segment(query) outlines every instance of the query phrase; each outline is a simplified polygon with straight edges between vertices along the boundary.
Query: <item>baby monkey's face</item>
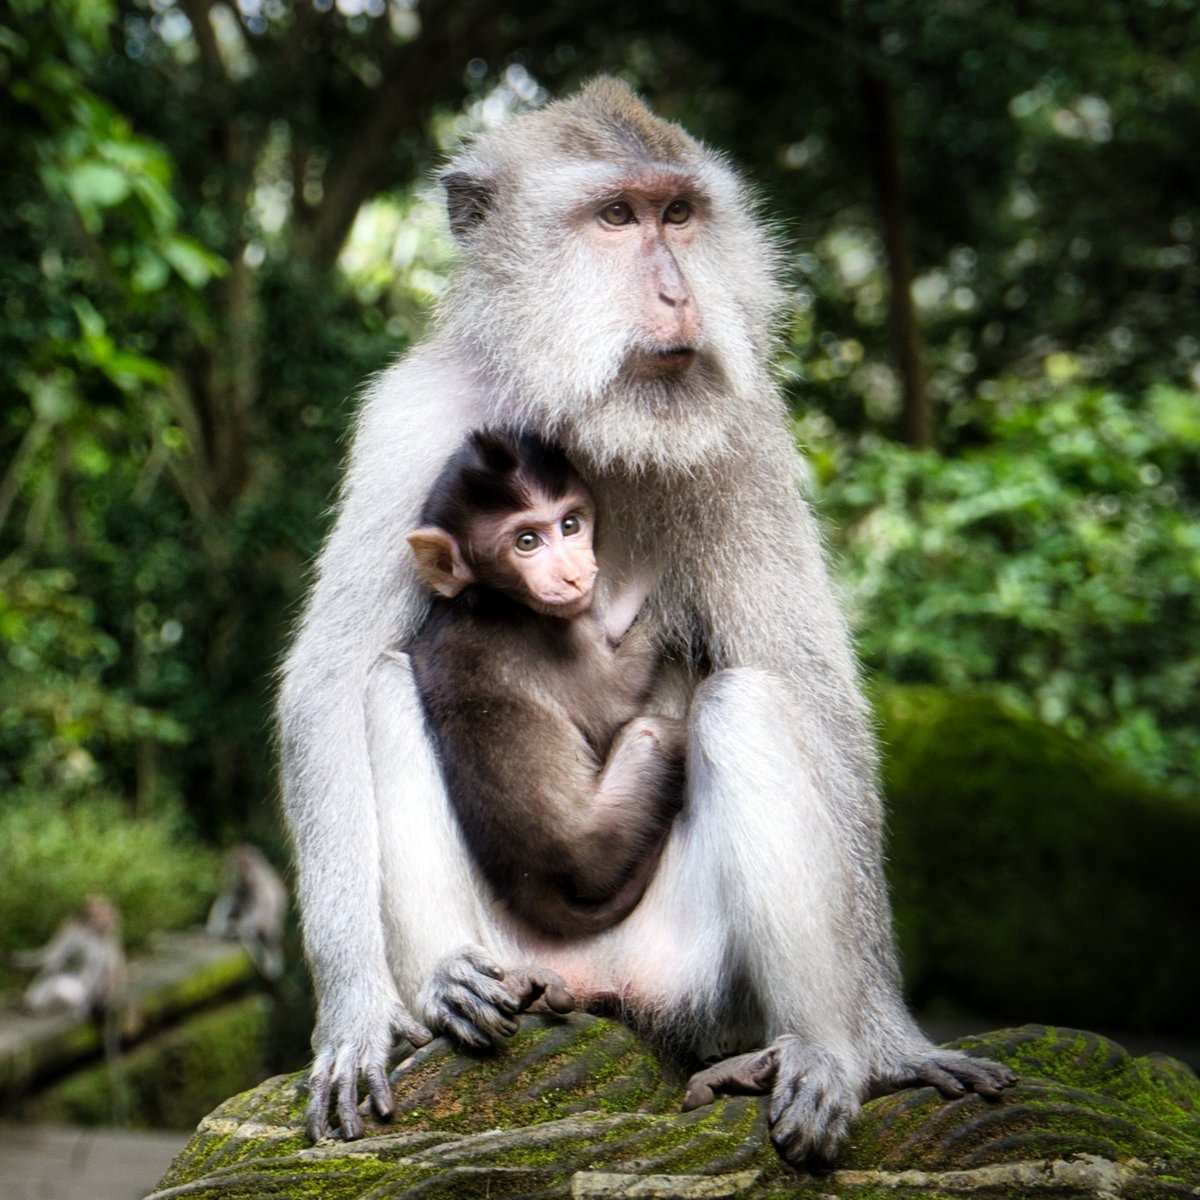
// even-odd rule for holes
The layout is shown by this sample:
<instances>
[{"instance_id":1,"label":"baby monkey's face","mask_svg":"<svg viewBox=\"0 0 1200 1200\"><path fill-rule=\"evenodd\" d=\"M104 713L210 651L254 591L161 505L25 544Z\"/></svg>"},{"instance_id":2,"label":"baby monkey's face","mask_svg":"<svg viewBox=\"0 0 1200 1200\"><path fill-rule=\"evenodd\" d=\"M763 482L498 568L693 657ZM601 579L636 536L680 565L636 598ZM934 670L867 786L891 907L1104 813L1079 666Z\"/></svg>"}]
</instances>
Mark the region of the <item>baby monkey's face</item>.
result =
<instances>
[{"instance_id":1,"label":"baby monkey's face","mask_svg":"<svg viewBox=\"0 0 1200 1200\"><path fill-rule=\"evenodd\" d=\"M593 547L595 515L593 501L581 484L573 483L562 497L553 498L535 490L526 509L503 515L482 532L481 559L488 560L493 584L540 613L567 618L586 612L592 605L597 569Z\"/></svg>"}]
</instances>

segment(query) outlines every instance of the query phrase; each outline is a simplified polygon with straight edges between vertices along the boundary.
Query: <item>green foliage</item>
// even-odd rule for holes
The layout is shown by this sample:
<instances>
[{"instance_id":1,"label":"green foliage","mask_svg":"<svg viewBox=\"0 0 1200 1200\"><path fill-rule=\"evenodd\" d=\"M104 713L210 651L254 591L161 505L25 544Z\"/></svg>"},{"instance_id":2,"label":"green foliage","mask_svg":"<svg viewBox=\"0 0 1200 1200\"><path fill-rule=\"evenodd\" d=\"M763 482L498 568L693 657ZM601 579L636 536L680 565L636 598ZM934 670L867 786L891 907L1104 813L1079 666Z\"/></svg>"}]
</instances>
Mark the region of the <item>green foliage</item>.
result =
<instances>
[{"instance_id":1,"label":"green foliage","mask_svg":"<svg viewBox=\"0 0 1200 1200\"><path fill-rule=\"evenodd\" d=\"M393 347L383 320L279 247L251 284L231 274L211 219L218 210L240 228L243 214L200 199L180 178L189 157L134 124L103 91L123 19L122 5L54 2L18 5L11 22L0 15L0 73L9 85L2 139L7 154L0 211L0 621L0 786L20 783L61 799L95 787L132 796L141 813L186 792L198 822L212 835L244 829L253 812L258 835L270 837L271 813L257 802L270 789L267 694L304 569L326 524L350 393ZM249 355L229 355L230 325L252 335ZM194 135L167 123L161 131L194 145ZM269 381L269 396L254 393L258 371Z\"/></svg>"},{"instance_id":2,"label":"green foliage","mask_svg":"<svg viewBox=\"0 0 1200 1200\"><path fill-rule=\"evenodd\" d=\"M117 641L96 625L95 604L75 594L73 578L65 571L30 572L14 580L0 599L0 646L9 667L0 678L0 788L18 786L51 794L84 795L105 773L92 751L107 755L143 741L176 745L185 739L185 729L171 716L131 701L125 689L105 686L105 672L121 656Z\"/></svg>"},{"instance_id":3,"label":"green foliage","mask_svg":"<svg viewBox=\"0 0 1200 1200\"><path fill-rule=\"evenodd\" d=\"M48 803L44 791L9 790L0 814L0 981L13 985L29 978L8 968L6 951L42 945L61 921L77 909L89 892L102 892L115 902L121 914L124 944L137 948L154 929L185 927L202 919L216 892L217 864L214 851L197 845L177 810L131 820L120 798L95 792L77 803Z\"/></svg>"},{"instance_id":4,"label":"green foliage","mask_svg":"<svg viewBox=\"0 0 1200 1200\"><path fill-rule=\"evenodd\" d=\"M1200 512L1192 488L1200 470L1200 421L1194 395L1169 388L1155 388L1138 400L1080 386L1044 396L1015 385L987 414L994 442L946 459L869 436L853 442L821 435L821 421L800 422L800 439L809 442L820 481L820 501L834 531L839 568L867 666L889 680L989 688L1015 707L1098 743L1150 778L1197 784L1200 742L1194 719L1194 699L1200 680Z\"/></svg>"},{"instance_id":5,"label":"green foliage","mask_svg":"<svg viewBox=\"0 0 1200 1200\"><path fill-rule=\"evenodd\" d=\"M980 694L926 687L882 687L877 698L885 753L884 777L889 813L888 871L906 982L921 1009L955 1006L999 1020L1017 1020L1034 1011L1048 1020L1087 1027L1189 1032L1194 1028L1194 931L1200 919L1200 903L1194 883L1194 853L1200 834L1200 804L1146 784L1093 748Z\"/></svg>"},{"instance_id":6,"label":"green foliage","mask_svg":"<svg viewBox=\"0 0 1200 1200\"><path fill-rule=\"evenodd\" d=\"M53 808L95 790L127 796L138 813L169 812L177 794L202 834L271 836L271 679L331 509L353 392L418 333L447 265L430 232L442 216L419 196L435 158L466 132L608 68L642 86L653 103L746 165L797 249L784 263L797 285L785 347L786 386L843 431L806 418L834 527L846 523L840 554L870 665L894 678L984 685L1161 778L1183 779L1198 748L1185 708L1196 679L1194 620L1197 338L1189 323L1200 291L1193 153L1198 128L1197 9L1178 2L1144 7L1022 0L1016 7L916 6L895 0L748 7L697 0L683 23L671 7L616 4L600 20L567 7L487 0L448 6L184 5L168 0L13 0L0 16L0 150L0 656L0 787L37 789ZM870 76L892 95L930 386L947 461L888 445L899 401L886 316L889 278L867 145L871 121L859 85Z\"/></svg>"}]
</instances>

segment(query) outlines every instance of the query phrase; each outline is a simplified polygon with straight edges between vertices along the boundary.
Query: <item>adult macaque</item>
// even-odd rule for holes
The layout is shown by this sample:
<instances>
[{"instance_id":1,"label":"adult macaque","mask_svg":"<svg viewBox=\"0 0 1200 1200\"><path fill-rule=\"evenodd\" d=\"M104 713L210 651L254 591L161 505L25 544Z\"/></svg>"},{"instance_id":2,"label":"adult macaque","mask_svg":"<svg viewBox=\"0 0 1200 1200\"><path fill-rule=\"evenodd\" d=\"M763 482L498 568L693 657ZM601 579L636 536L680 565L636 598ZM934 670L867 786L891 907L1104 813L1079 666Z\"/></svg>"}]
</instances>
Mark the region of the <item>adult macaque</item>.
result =
<instances>
[{"instance_id":1,"label":"adult macaque","mask_svg":"<svg viewBox=\"0 0 1200 1200\"><path fill-rule=\"evenodd\" d=\"M651 114L623 84L601 78L574 97L526 114L470 143L443 175L451 227L463 252L429 339L374 382L362 409L340 508L284 678L280 701L286 806L295 843L307 950L319 995L308 1129L320 1137L334 1097L344 1137L362 1132L356 1102L360 1075L380 1117L392 1111L386 1059L395 1034L421 1044L436 1030L487 1041L513 1031L513 1015L560 976L581 1006L613 1005L677 1050L698 1058L761 1047L700 1074L688 1102L702 1102L719 1089L769 1090L771 1136L790 1162L833 1156L862 1100L874 1090L931 1082L949 1095L995 1094L1013 1079L1004 1067L932 1046L901 1001L883 873L875 751L844 622L832 595L813 518L798 490L796 457L769 364L779 251L757 220L750 194L721 157ZM434 477L471 428L513 425L560 443L605 514L596 610L615 638L637 617L676 662L655 695L655 708L688 720L688 792L642 900L620 924L590 939L550 939L493 904L459 837L403 646L421 629L429 604L404 544Z\"/></svg>"},{"instance_id":2,"label":"adult macaque","mask_svg":"<svg viewBox=\"0 0 1200 1200\"><path fill-rule=\"evenodd\" d=\"M209 935L240 941L261 973L268 979L277 978L283 971L283 933L288 904L286 885L261 852L253 845L242 843L232 847L225 856L226 886L211 906L206 927Z\"/></svg>"},{"instance_id":3,"label":"adult macaque","mask_svg":"<svg viewBox=\"0 0 1200 1200\"><path fill-rule=\"evenodd\" d=\"M14 965L38 972L23 995L23 1006L35 1015L65 1010L78 1020L107 1014L123 989L126 976L126 963L120 939L118 913L112 902L102 894L89 895L78 912L63 921L49 942L40 949L14 953Z\"/></svg>"},{"instance_id":4,"label":"adult macaque","mask_svg":"<svg viewBox=\"0 0 1200 1200\"><path fill-rule=\"evenodd\" d=\"M615 643L590 612L597 571L593 548L595 505L561 451L531 436L474 432L438 477L421 513L422 528L408 535L422 579L438 594L424 627L407 649L431 730L435 735L446 786L469 851L496 896L526 927L558 937L590 935L618 923L639 902L653 870L668 826L681 804L686 727L680 719L643 714L661 656L640 622ZM470 1042L474 1029L467 1024L459 1035Z\"/></svg>"}]
</instances>

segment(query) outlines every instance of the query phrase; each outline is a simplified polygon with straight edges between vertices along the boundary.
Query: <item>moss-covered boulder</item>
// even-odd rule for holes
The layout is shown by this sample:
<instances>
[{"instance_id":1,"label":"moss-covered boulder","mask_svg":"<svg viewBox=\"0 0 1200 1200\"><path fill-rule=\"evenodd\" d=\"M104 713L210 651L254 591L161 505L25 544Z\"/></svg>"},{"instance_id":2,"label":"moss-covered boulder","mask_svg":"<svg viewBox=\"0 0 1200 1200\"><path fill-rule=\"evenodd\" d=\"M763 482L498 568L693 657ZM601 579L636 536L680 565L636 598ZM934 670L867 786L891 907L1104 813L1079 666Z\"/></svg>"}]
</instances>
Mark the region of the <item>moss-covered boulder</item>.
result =
<instances>
[{"instance_id":1,"label":"moss-covered boulder","mask_svg":"<svg viewBox=\"0 0 1200 1200\"><path fill-rule=\"evenodd\" d=\"M308 1144L303 1133L304 1077L280 1076L228 1102L207 1117L149 1200L183 1197L208 1200L317 1196L325 1200L536 1197L574 1199L600 1197L877 1198L1109 1197L1142 1200L1200 1195L1200 1082L1189 1068L1166 1057L1132 1058L1117 1045L1091 1034L1033 1026L967 1039L961 1047L1010 1063L1022 1077L997 1104L973 1096L949 1103L928 1087L879 1098L866 1105L834 1170L818 1177L794 1172L776 1156L765 1136L765 1098L732 1097L687 1114L677 1111L686 1073L658 1056L625 1027L604 1019L575 1015L565 1019L525 1017L519 1034L488 1056L456 1053L442 1038L412 1055L393 1075L398 1114L389 1125L369 1121L361 1141Z\"/></svg>"},{"instance_id":2,"label":"moss-covered boulder","mask_svg":"<svg viewBox=\"0 0 1200 1200\"><path fill-rule=\"evenodd\" d=\"M1200 981L1195 935L1200 925L1200 892L1195 883L1196 850L1200 843L1200 796L1189 800L1145 784L1088 746L1040 722L1011 714L990 698L929 688L888 688L876 697L884 749L889 831L888 872L906 982L918 1010L947 1004L1013 1021L1032 1011L1085 1027L1193 1035Z\"/></svg>"}]
</instances>

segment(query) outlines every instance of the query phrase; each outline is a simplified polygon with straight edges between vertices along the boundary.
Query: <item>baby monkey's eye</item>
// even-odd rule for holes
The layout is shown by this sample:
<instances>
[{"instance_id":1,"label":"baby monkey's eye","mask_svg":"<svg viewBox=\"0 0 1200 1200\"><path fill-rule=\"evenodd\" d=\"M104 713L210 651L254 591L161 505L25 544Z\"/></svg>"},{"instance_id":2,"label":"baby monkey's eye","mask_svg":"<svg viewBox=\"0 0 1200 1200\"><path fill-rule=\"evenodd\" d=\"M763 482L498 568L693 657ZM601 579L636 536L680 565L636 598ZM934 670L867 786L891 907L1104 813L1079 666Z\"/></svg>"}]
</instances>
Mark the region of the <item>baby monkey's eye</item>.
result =
<instances>
[{"instance_id":1,"label":"baby monkey's eye","mask_svg":"<svg viewBox=\"0 0 1200 1200\"><path fill-rule=\"evenodd\" d=\"M518 553L531 553L541 545L541 539L535 531L525 530L517 534L514 539L514 546Z\"/></svg>"},{"instance_id":2,"label":"baby monkey's eye","mask_svg":"<svg viewBox=\"0 0 1200 1200\"><path fill-rule=\"evenodd\" d=\"M560 527L564 536L572 536L581 532L583 527L582 520L578 514L570 514L563 518Z\"/></svg>"},{"instance_id":3,"label":"baby monkey's eye","mask_svg":"<svg viewBox=\"0 0 1200 1200\"><path fill-rule=\"evenodd\" d=\"M690 204L686 200L677 199L666 208L663 214L664 223L682 224L688 221L692 213Z\"/></svg>"},{"instance_id":4,"label":"baby monkey's eye","mask_svg":"<svg viewBox=\"0 0 1200 1200\"><path fill-rule=\"evenodd\" d=\"M631 205L625 201L615 201L604 207L599 214L602 220L609 225L618 226L626 225L634 220L634 213Z\"/></svg>"}]
</instances>

